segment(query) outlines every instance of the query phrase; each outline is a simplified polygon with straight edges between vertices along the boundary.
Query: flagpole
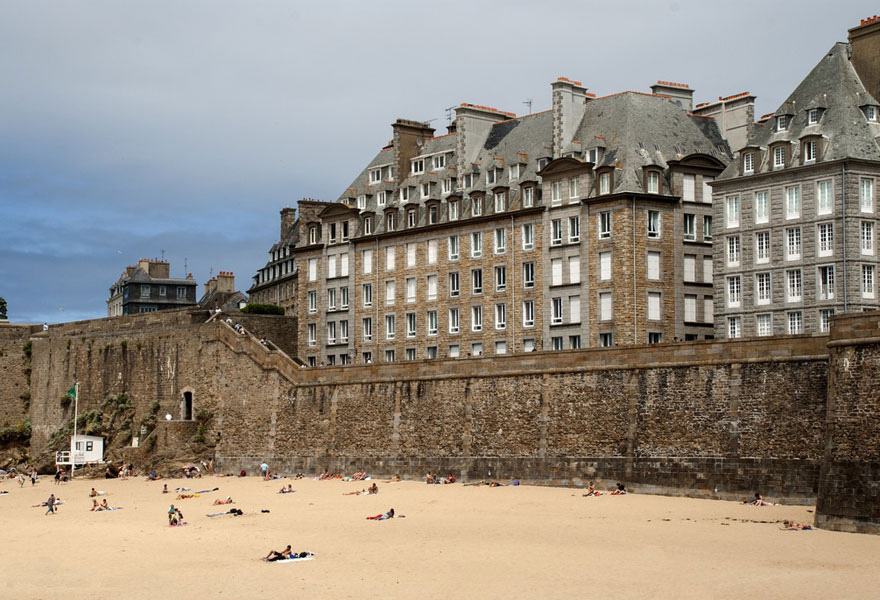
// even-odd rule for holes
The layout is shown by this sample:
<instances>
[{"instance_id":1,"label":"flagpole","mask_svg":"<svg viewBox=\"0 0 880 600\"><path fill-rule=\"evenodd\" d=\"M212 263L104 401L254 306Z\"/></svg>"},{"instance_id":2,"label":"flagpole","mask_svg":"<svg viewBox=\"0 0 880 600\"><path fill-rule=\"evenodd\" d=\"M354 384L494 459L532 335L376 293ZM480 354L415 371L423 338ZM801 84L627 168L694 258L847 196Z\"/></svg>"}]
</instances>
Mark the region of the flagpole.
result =
<instances>
[{"instance_id":1,"label":"flagpole","mask_svg":"<svg viewBox=\"0 0 880 600\"><path fill-rule=\"evenodd\" d=\"M75 407L74 425L73 432L73 437L71 441L71 449L72 463L70 477L72 481L75 470L76 446L78 411L78 398L79 384L77 381L74 387L75 391L74 395Z\"/></svg>"}]
</instances>

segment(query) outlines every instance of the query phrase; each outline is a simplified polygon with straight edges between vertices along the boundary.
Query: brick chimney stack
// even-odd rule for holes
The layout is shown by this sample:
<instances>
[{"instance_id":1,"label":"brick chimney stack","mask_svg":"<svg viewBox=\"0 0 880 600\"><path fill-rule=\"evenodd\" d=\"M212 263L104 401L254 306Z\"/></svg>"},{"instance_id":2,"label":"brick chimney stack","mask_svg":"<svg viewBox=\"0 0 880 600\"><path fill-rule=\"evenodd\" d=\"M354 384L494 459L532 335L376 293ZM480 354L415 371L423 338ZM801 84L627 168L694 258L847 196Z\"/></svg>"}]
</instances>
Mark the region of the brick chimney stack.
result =
<instances>
[{"instance_id":1,"label":"brick chimney stack","mask_svg":"<svg viewBox=\"0 0 880 600\"><path fill-rule=\"evenodd\" d=\"M296 209L288 207L284 207L280 212L281 216L281 239L284 239L289 233L295 222L296 214Z\"/></svg>"},{"instance_id":2,"label":"brick chimney stack","mask_svg":"<svg viewBox=\"0 0 880 600\"><path fill-rule=\"evenodd\" d=\"M860 25L849 30L849 41L851 48L850 60L855 70L868 92L873 96L874 100L880 102L880 16L875 15L861 20Z\"/></svg>"},{"instance_id":3,"label":"brick chimney stack","mask_svg":"<svg viewBox=\"0 0 880 600\"><path fill-rule=\"evenodd\" d=\"M583 116L588 98L587 89L578 81L574 81L564 77L560 77L551 84L553 120L553 158L561 157L565 149L572 141Z\"/></svg>"},{"instance_id":4,"label":"brick chimney stack","mask_svg":"<svg viewBox=\"0 0 880 600\"><path fill-rule=\"evenodd\" d=\"M690 88L688 84L677 83L675 82L658 80L657 83L651 86L652 93L656 95L663 95L670 96L675 103L690 113L693 109L693 98L694 90Z\"/></svg>"},{"instance_id":5,"label":"brick chimney stack","mask_svg":"<svg viewBox=\"0 0 880 600\"><path fill-rule=\"evenodd\" d=\"M217 290L220 292L228 292L230 293L235 291L234 273L229 271L219 271L217 278Z\"/></svg>"},{"instance_id":6,"label":"brick chimney stack","mask_svg":"<svg viewBox=\"0 0 880 600\"><path fill-rule=\"evenodd\" d=\"M425 141L433 136L435 130L427 123L404 119L398 119L392 126L393 132L393 142L396 172L395 177L398 183L407 177L410 172L410 160L421 153Z\"/></svg>"}]
</instances>

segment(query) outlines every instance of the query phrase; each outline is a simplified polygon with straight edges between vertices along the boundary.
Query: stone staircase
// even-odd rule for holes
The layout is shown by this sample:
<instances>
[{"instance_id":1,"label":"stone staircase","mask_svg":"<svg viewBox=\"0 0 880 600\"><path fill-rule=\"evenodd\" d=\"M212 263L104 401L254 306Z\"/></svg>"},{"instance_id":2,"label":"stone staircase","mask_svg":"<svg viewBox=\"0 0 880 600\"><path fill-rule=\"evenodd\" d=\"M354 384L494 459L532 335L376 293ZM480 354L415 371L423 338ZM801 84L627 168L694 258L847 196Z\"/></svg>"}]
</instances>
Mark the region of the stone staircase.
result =
<instances>
[{"instance_id":1,"label":"stone staircase","mask_svg":"<svg viewBox=\"0 0 880 600\"><path fill-rule=\"evenodd\" d=\"M209 332L216 335L216 339L227 346L234 352L248 356L264 370L273 370L293 384L301 384L304 378L302 373L303 365L269 342L265 345L247 331L243 334L238 333L224 321L219 319L205 324Z\"/></svg>"}]
</instances>

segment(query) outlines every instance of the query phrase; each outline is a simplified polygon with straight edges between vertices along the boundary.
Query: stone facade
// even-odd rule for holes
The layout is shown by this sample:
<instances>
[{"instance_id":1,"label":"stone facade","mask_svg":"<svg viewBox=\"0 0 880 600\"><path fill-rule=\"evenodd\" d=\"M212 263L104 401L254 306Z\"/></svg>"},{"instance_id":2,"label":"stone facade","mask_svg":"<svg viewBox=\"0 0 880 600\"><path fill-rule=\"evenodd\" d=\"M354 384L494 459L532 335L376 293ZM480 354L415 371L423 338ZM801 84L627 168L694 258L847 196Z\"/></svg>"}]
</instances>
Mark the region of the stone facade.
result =
<instances>
[{"instance_id":1,"label":"stone facade","mask_svg":"<svg viewBox=\"0 0 880 600\"><path fill-rule=\"evenodd\" d=\"M197 285L190 272L186 278L170 278L170 264L163 260L141 259L137 265L128 266L120 278L110 289L110 297L107 301L108 309L108 317L152 312L160 310L177 309L197 304Z\"/></svg>"}]
</instances>

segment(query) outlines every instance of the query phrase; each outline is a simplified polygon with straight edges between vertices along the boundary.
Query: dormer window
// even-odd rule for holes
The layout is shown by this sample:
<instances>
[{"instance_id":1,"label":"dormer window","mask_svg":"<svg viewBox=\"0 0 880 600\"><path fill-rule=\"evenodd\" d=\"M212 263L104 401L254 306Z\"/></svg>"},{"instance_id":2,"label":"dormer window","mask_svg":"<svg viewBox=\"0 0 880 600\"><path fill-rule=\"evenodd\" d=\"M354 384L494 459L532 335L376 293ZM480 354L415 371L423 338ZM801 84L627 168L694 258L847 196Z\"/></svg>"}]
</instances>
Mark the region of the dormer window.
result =
<instances>
[{"instance_id":1,"label":"dormer window","mask_svg":"<svg viewBox=\"0 0 880 600\"><path fill-rule=\"evenodd\" d=\"M309 226L309 244L317 244L318 230L317 226Z\"/></svg>"},{"instance_id":2,"label":"dormer window","mask_svg":"<svg viewBox=\"0 0 880 600\"><path fill-rule=\"evenodd\" d=\"M541 170L545 168L549 162L550 158L540 158L538 161L538 169Z\"/></svg>"},{"instance_id":3,"label":"dormer window","mask_svg":"<svg viewBox=\"0 0 880 600\"><path fill-rule=\"evenodd\" d=\"M868 121L877 122L878 120L878 111L876 106L866 106L864 110L865 110L865 115Z\"/></svg>"},{"instance_id":4,"label":"dormer window","mask_svg":"<svg viewBox=\"0 0 880 600\"><path fill-rule=\"evenodd\" d=\"M780 169L785 167L786 157L786 152L784 146L780 145L781 146L776 146L773 150L773 165L774 169Z\"/></svg>"},{"instance_id":5,"label":"dormer window","mask_svg":"<svg viewBox=\"0 0 880 600\"><path fill-rule=\"evenodd\" d=\"M814 108L807 111L807 125L814 125L818 123L820 115L820 112L818 108Z\"/></svg>"},{"instance_id":6,"label":"dormer window","mask_svg":"<svg viewBox=\"0 0 880 600\"><path fill-rule=\"evenodd\" d=\"M500 213L506 211L506 195L504 191L495 193L495 213Z\"/></svg>"},{"instance_id":7,"label":"dormer window","mask_svg":"<svg viewBox=\"0 0 880 600\"><path fill-rule=\"evenodd\" d=\"M329 244L335 244L337 240L337 230L336 223L332 223L328 225L328 234Z\"/></svg>"},{"instance_id":8,"label":"dormer window","mask_svg":"<svg viewBox=\"0 0 880 600\"><path fill-rule=\"evenodd\" d=\"M533 206L533 194L534 192L532 186L522 187L522 193L523 201L522 203L524 208L529 208Z\"/></svg>"},{"instance_id":9,"label":"dormer window","mask_svg":"<svg viewBox=\"0 0 880 600\"><path fill-rule=\"evenodd\" d=\"M776 127L775 131L777 132L786 131L788 123L788 119L787 115L781 115L776 118Z\"/></svg>"},{"instance_id":10,"label":"dormer window","mask_svg":"<svg viewBox=\"0 0 880 600\"><path fill-rule=\"evenodd\" d=\"M471 188L473 185L473 175L471 174L466 174L464 177L464 188L467 189Z\"/></svg>"},{"instance_id":11,"label":"dormer window","mask_svg":"<svg viewBox=\"0 0 880 600\"><path fill-rule=\"evenodd\" d=\"M459 203L456 201L451 201L448 205L448 221L455 221L459 219Z\"/></svg>"},{"instance_id":12,"label":"dormer window","mask_svg":"<svg viewBox=\"0 0 880 600\"><path fill-rule=\"evenodd\" d=\"M442 155L437 155L433 157L433 170L437 170L445 168L446 164L446 158L445 154L440 154Z\"/></svg>"},{"instance_id":13,"label":"dormer window","mask_svg":"<svg viewBox=\"0 0 880 600\"><path fill-rule=\"evenodd\" d=\"M598 179L599 185L599 194L602 195L609 194L611 189L611 173L607 172L600 174Z\"/></svg>"},{"instance_id":14,"label":"dormer window","mask_svg":"<svg viewBox=\"0 0 880 600\"><path fill-rule=\"evenodd\" d=\"M439 207L436 205L431 205L428 209L429 224L434 224L438 223L439 219Z\"/></svg>"},{"instance_id":15,"label":"dormer window","mask_svg":"<svg viewBox=\"0 0 880 600\"><path fill-rule=\"evenodd\" d=\"M660 183L660 177L658 171L651 170L646 173L646 187L647 193L655 194L659 194Z\"/></svg>"},{"instance_id":16,"label":"dormer window","mask_svg":"<svg viewBox=\"0 0 880 600\"><path fill-rule=\"evenodd\" d=\"M599 154L600 156L599 148L593 148L588 150L586 155L587 159L587 162L594 163L592 164L597 164L599 160Z\"/></svg>"},{"instance_id":17,"label":"dormer window","mask_svg":"<svg viewBox=\"0 0 880 600\"><path fill-rule=\"evenodd\" d=\"M362 194L357 197L357 208L360 210L364 210L366 206L366 195Z\"/></svg>"},{"instance_id":18,"label":"dormer window","mask_svg":"<svg viewBox=\"0 0 880 600\"><path fill-rule=\"evenodd\" d=\"M495 184L496 180L496 170L494 169L489 169L486 173L486 181L487 185L490 185Z\"/></svg>"},{"instance_id":19,"label":"dormer window","mask_svg":"<svg viewBox=\"0 0 880 600\"><path fill-rule=\"evenodd\" d=\"M416 226L417 218L416 209L411 209L407 211L407 228L413 228Z\"/></svg>"},{"instance_id":20,"label":"dormer window","mask_svg":"<svg viewBox=\"0 0 880 600\"><path fill-rule=\"evenodd\" d=\"M817 157L817 146L816 141L812 140L808 140L803 142L803 160L805 164L815 162Z\"/></svg>"},{"instance_id":21,"label":"dormer window","mask_svg":"<svg viewBox=\"0 0 880 600\"><path fill-rule=\"evenodd\" d=\"M425 163L424 159L414 159L411 164L411 174L419 174L424 173L425 167Z\"/></svg>"},{"instance_id":22,"label":"dormer window","mask_svg":"<svg viewBox=\"0 0 880 600\"><path fill-rule=\"evenodd\" d=\"M753 152L746 152L743 156L743 174L750 174L754 173L755 153Z\"/></svg>"},{"instance_id":23,"label":"dormer window","mask_svg":"<svg viewBox=\"0 0 880 600\"><path fill-rule=\"evenodd\" d=\"M410 195L409 191L410 191L408 187L404 187L400 189L400 197L401 203L405 203L409 201Z\"/></svg>"},{"instance_id":24,"label":"dormer window","mask_svg":"<svg viewBox=\"0 0 880 600\"><path fill-rule=\"evenodd\" d=\"M396 227L396 212L389 212L386 216L386 230L390 232L395 231Z\"/></svg>"},{"instance_id":25,"label":"dormer window","mask_svg":"<svg viewBox=\"0 0 880 600\"><path fill-rule=\"evenodd\" d=\"M381 191L377 193L377 205L380 206L385 206L387 202L387 191Z\"/></svg>"},{"instance_id":26,"label":"dormer window","mask_svg":"<svg viewBox=\"0 0 880 600\"><path fill-rule=\"evenodd\" d=\"M364 227L363 229L364 235L371 235L373 230L373 221L372 217L368 217L364 219Z\"/></svg>"},{"instance_id":27,"label":"dormer window","mask_svg":"<svg viewBox=\"0 0 880 600\"><path fill-rule=\"evenodd\" d=\"M472 216L482 216L482 198L478 197L472 197Z\"/></svg>"},{"instance_id":28,"label":"dormer window","mask_svg":"<svg viewBox=\"0 0 880 600\"><path fill-rule=\"evenodd\" d=\"M520 164L510 165L508 172L509 181L514 182L512 181L517 181L520 175Z\"/></svg>"},{"instance_id":29,"label":"dormer window","mask_svg":"<svg viewBox=\"0 0 880 600\"><path fill-rule=\"evenodd\" d=\"M369 176L369 180L371 184L377 183L381 182L381 168L377 168L370 171Z\"/></svg>"},{"instance_id":30,"label":"dormer window","mask_svg":"<svg viewBox=\"0 0 880 600\"><path fill-rule=\"evenodd\" d=\"M447 194L451 193L452 189L452 180L451 178L447 178L442 181L442 192L443 194Z\"/></svg>"},{"instance_id":31,"label":"dormer window","mask_svg":"<svg viewBox=\"0 0 880 600\"><path fill-rule=\"evenodd\" d=\"M421 185L421 195L422 199L426 199L430 197L430 183L424 183L422 184Z\"/></svg>"}]
</instances>

